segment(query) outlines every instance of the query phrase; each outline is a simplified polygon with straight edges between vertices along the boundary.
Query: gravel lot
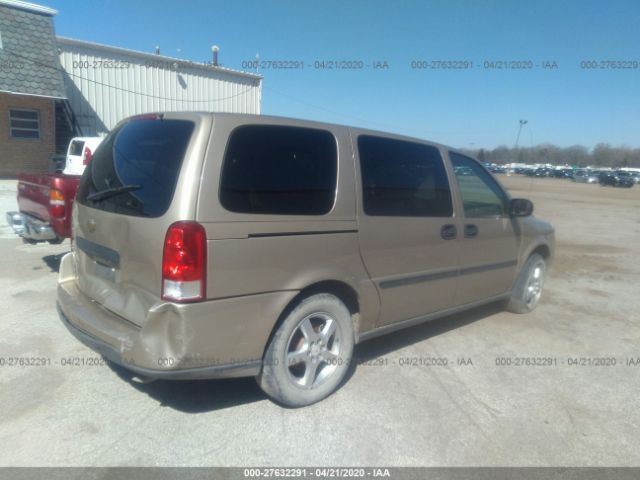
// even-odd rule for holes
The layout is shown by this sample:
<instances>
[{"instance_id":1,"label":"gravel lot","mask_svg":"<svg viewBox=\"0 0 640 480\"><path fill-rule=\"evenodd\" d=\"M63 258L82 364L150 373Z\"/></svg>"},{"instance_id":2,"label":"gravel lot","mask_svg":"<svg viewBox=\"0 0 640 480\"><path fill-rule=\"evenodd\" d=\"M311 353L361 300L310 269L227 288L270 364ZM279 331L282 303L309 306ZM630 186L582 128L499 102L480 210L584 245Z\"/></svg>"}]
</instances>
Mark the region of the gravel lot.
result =
<instances>
[{"instance_id":1,"label":"gravel lot","mask_svg":"<svg viewBox=\"0 0 640 480\"><path fill-rule=\"evenodd\" d=\"M491 306L434 322L360 345L356 352L361 362L343 388L325 401L305 409L285 410L268 400L251 379L221 381L130 383L126 373L106 366L66 366L65 359L97 359L96 355L73 338L59 321L55 309L56 270L60 257L70 245L25 245L4 227L0 227L0 295L3 311L0 323L0 402L0 445L0 466L165 466L327 465L454 466L604 466L640 464L638 394L640 367L626 364L640 357L640 321L638 291L640 265L640 188L613 189L561 180L502 176L501 180L516 195L533 199L537 215L554 223L557 233L557 257L539 309L523 317L503 312ZM496 366L496 360L505 357L552 357L555 366ZM447 367L401 366L403 358L434 356L451 359ZM15 182L0 181L0 213L14 207ZM51 365L26 367L6 365L9 357L43 357ZM595 358L615 358L615 366L594 366ZM568 365L573 358L585 365Z\"/></svg>"}]
</instances>

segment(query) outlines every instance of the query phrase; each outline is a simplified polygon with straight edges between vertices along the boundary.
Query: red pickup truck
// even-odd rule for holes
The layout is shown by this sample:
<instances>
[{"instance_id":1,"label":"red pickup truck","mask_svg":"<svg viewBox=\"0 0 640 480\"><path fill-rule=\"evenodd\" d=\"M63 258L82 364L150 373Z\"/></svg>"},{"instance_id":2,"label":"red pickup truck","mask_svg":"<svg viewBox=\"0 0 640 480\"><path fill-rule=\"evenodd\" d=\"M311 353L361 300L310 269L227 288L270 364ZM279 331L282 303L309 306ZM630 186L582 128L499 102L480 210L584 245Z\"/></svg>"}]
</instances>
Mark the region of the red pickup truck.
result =
<instances>
[{"instance_id":1,"label":"red pickup truck","mask_svg":"<svg viewBox=\"0 0 640 480\"><path fill-rule=\"evenodd\" d=\"M80 177L75 175L20 173L18 177L18 190L17 199L19 212L10 212L6 213L8 223L12 226L15 232L27 240L36 241L48 241L52 243L60 243L66 238L71 237L71 219L73 204Z\"/></svg>"},{"instance_id":2,"label":"red pickup truck","mask_svg":"<svg viewBox=\"0 0 640 480\"><path fill-rule=\"evenodd\" d=\"M7 221L13 228L14 232L27 241L47 241L51 243L60 243L66 238L71 237L71 221L73 204L81 175L85 167L89 162L93 153L102 140L102 137L77 137L71 140L66 157L64 173L19 173L18 178L18 190L17 194L18 212L6 212Z\"/></svg>"}]
</instances>

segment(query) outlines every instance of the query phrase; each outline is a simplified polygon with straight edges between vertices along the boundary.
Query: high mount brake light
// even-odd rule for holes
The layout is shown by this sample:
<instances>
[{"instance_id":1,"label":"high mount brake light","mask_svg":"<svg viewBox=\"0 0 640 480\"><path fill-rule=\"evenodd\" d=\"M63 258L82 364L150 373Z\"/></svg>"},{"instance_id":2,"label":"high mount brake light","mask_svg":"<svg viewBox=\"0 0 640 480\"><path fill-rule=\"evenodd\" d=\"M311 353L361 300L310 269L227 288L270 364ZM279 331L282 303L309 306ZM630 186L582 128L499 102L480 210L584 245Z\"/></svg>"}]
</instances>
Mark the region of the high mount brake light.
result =
<instances>
[{"instance_id":1,"label":"high mount brake light","mask_svg":"<svg viewBox=\"0 0 640 480\"><path fill-rule=\"evenodd\" d=\"M91 160L92 156L92 153L88 146L87 148L85 145L83 155L83 164L84 166L88 165Z\"/></svg>"}]
</instances>

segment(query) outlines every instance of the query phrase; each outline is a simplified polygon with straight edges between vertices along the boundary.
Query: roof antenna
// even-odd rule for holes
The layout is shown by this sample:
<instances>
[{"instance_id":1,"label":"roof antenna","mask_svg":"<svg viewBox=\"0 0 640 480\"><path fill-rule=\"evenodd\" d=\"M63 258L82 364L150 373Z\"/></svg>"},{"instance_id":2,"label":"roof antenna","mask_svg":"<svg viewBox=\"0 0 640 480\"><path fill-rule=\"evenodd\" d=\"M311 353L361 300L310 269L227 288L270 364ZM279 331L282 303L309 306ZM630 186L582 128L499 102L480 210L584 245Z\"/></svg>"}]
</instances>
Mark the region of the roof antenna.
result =
<instances>
[{"instance_id":1,"label":"roof antenna","mask_svg":"<svg viewBox=\"0 0 640 480\"><path fill-rule=\"evenodd\" d=\"M155 47L155 53L156 55L160 55L160 47L161 46L157 45Z\"/></svg>"}]
</instances>

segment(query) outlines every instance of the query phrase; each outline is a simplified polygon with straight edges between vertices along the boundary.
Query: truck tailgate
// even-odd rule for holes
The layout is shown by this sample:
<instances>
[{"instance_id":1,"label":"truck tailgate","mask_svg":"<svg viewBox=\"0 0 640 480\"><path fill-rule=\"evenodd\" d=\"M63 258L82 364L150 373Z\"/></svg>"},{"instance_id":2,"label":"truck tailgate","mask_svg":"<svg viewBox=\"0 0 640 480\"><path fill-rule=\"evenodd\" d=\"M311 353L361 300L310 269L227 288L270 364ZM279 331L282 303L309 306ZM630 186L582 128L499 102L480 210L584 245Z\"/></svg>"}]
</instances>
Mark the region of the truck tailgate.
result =
<instances>
[{"instance_id":1,"label":"truck tailgate","mask_svg":"<svg viewBox=\"0 0 640 480\"><path fill-rule=\"evenodd\" d=\"M49 206L49 199L50 187L53 175L47 174L22 173L18 175L18 192L17 201L20 212L30 215L44 221L50 221Z\"/></svg>"},{"instance_id":2,"label":"truck tailgate","mask_svg":"<svg viewBox=\"0 0 640 480\"><path fill-rule=\"evenodd\" d=\"M66 238L71 236L71 219L74 200L80 177L73 175L38 173L19 173L18 178L18 194L17 201L20 213L36 219L51 226L58 238ZM53 190L57 191L52 204L50 195Z\"/></svg>"}]
</instances>

